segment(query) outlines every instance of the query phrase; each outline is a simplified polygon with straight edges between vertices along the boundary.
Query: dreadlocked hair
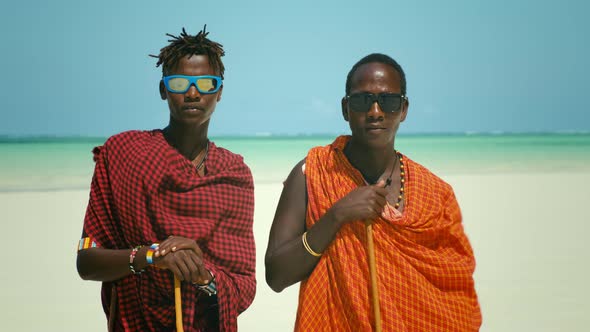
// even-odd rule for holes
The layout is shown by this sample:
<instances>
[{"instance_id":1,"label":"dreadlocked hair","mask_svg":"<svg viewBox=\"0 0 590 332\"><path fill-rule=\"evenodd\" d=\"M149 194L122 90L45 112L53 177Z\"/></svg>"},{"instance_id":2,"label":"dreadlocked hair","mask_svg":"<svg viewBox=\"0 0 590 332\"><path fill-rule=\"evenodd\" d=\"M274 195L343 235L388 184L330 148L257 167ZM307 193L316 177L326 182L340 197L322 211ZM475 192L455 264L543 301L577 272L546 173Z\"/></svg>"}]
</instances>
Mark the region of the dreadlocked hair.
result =
<instances>
[{"instance_id":1,"label":"dreadlocked hair","mask_svg":"<svg viewBox=\"0 0 590 332\"><path fill-rule=\"evenodd\" d=\"M176 66L179 60L185 56L202 55L207 55L210 66L223 78L225 69L221 57L225 55L222 45L207 38L206 25L196 36L188 35L183 27L180 36L175 36L171 34L165 34L173 39L168 40L170 44L162 48L159 55L150 55L151 57L158 58L158 62L156 63L156 67L162 65L163 74L165 75Z\"/></svg>"}]
</instances>

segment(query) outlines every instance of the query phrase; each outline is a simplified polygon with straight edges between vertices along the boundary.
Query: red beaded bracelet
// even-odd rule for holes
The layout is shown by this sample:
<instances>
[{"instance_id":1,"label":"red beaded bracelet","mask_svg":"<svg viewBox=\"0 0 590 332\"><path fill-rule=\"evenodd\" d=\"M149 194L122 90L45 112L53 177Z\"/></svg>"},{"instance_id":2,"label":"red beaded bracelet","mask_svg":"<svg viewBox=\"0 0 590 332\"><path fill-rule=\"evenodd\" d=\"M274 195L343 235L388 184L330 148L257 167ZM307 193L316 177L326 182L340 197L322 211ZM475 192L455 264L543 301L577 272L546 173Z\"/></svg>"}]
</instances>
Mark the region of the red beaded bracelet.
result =
<instances>
[{"instance_id":1,"label":"red beaded bracelet","mask_svg":"<svg viewBox=\"0 0 590 332\"><path fill-rule=\"evenodd\" d=\"M137 253L142 246L138 246L134 248L133 248L130 254L129 259L129 267L130 271L134 274L140 274L146 270L144 270L136 271L134 265L134 260Z\"/></svg>"}]
</instances>

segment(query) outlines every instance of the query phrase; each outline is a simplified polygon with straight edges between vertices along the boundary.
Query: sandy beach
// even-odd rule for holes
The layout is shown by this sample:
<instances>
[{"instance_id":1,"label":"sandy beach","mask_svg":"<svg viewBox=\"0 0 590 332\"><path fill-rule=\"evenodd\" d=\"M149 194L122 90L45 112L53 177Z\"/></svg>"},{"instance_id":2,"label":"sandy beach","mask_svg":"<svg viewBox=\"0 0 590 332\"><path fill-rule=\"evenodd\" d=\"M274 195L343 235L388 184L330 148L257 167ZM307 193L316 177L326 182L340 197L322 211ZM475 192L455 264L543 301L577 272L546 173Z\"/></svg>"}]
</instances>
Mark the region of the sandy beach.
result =
<instances>
[{"instance_id":1,"label":"sandy beach","mask_svg":"<svg viewBox=\"0 0 590 332\"><path fill-rule=\"evenodd\" d=\"M590 324L590 286L586 283L590 278L590 251L585 242L589 230L590 210L586 205L590 199L590 172L554 173L459 175L444 177L454 188L463 212L465 229L473 245L477 261L475 279L483 314L483 331L587 331ZM87 190L0 193L3 249L0 256L3 267L0 271L0 331L106 331L106 322L100 304L99 283L80 280L75 269L75 248L80 235L88 194ZM238 318L240 331L292 331L297 302L298 284L276 295L265 283L263 258L271 222L282 186L278 183L256 185L256 205L254 229L257 243L257 294L252 306Z\"/></svg>"}]
</instances>

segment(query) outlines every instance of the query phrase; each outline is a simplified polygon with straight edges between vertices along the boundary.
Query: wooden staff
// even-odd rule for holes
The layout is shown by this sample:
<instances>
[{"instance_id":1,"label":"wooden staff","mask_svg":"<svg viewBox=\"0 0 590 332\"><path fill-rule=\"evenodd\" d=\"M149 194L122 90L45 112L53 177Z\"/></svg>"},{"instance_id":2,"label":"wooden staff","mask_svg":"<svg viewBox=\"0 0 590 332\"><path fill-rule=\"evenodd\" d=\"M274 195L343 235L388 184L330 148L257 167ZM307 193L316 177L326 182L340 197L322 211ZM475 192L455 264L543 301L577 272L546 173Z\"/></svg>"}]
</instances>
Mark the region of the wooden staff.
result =
<instances>
[{"instance_id":1,"label":"wooden staff","mask_svg":"<svg viewBox=\"0 0 590 332\"><path fill-rule=\"evenodd\" d=\"M108 332L113 332L115 328L115 322L117 307L117 296L116 287L114 283L111 283L111 298L109 314L108 323Z\"/></svg>"},{"instance_id":2,"label":"wooden staff","mask_svg":"<svg viewBox=\"0 0 590 332\"><path fill-rule=\"evenodd\" d=\"M367 242L368 248L368 255L369 269L371 282L372 298L373 308L375 320L375 331L380 332L382 331L380 311L379 302L378 289L376 269L375 260L375 252L373 238L373 233L372 222L367 220L365 223L366 227Z\"/></svg>"},{"instance_id":3,"label":"wooden staff","mask_svg":"<svg viewBox=\"0 0 590 332\"><path fill-rule=\"evenodd\" d=\"M176 323L176 328L177 332L184 332L183 326L182 311L181 285L180 281L175 275L174 280L174 289L175 301Z\"/></svg>"}]
</instances>

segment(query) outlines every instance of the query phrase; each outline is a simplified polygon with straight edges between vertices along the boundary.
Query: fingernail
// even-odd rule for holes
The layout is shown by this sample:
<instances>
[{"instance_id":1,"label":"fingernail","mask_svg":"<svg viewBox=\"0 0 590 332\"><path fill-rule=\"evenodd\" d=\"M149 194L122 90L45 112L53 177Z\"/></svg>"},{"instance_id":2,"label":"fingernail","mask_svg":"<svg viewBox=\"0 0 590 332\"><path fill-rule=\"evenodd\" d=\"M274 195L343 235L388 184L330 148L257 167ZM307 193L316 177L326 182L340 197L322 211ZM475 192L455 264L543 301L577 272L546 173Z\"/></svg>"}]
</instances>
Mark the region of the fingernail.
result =
<instances>
[{"instance_id":1,"label":"fingernail","mask_svg":"<svg viewBox=\"0 0 590 332\"><path fill-rule=\"evenodd\" d=\"M174 247L173 246L172 251L175 251L176 249L176 247Z\"/></svg>"},{"instance_id":2,"label":"fingernail","mask_svg":"<svg viewBox=\"0 0 590 332\"><path fill-rule=\"evenodd\" d=\"M209 282L209 280L204 280L203 284L208 284Z\"/></svg>"},{"instance_id":3,"label":"fingernail","mask_svg":"<svg viewBox=\"0 0 590 332\"><path fill-rule=\"evenodd\" d=\"M166 249L162 250L162 254L165 254L166 250L164 250Z\"/></svg>"}]
</instances>

